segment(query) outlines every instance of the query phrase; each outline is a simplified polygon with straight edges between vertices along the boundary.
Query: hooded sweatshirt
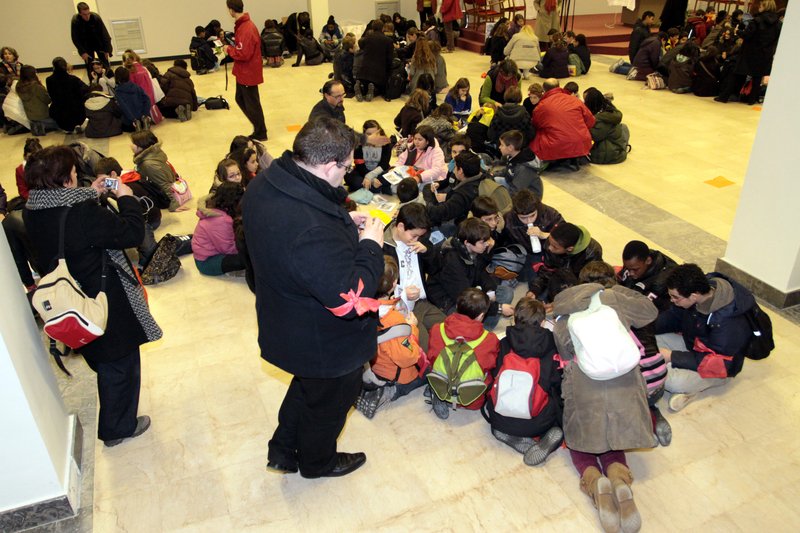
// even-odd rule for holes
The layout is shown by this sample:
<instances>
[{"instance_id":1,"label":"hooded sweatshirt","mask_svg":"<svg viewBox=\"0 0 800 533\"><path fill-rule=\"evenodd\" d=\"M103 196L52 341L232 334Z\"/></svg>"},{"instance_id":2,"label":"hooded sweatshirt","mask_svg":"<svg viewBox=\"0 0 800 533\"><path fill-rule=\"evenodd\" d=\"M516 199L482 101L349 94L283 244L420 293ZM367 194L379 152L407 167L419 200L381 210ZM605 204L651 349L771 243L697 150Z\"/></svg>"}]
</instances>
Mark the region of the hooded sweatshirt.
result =
<instances>
[{"instance_id":1,"label":"hooded sweatshirt","mask_svg":"<svg viewBox=\"0 0 800 533\"><path fill-rule=\"evenodd\" d=\"M101 92L92 92L85 103L86 115L89 121L85 131L85 135L90 138L106 138L122 134L122 113L114 98Z\"/></svg>"},{"instance_id":2,"label":"hooded sweatshirt","mask_svg":"<svg viewBox=\"0 0 800 533\"><path fill-rule=\"evenodd\" d=\"M520 152L515 156L509 159L502 175L506 180L509 193L513 195L516 191L527 189L533 191L541 200L543 197L543 184L538 170L535 165L535 155L528 146L524 146Z\"/></svg>"}]
</instances>

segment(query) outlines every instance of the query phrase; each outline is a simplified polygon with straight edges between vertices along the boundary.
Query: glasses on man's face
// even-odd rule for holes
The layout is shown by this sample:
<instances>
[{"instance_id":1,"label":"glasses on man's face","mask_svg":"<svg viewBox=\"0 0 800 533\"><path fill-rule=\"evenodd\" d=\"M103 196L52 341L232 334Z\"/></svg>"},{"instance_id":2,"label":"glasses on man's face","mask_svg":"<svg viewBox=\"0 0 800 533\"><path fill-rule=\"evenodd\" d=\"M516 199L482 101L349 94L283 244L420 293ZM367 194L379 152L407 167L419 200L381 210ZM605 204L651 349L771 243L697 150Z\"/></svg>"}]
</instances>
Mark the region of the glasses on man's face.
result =
<instances>
[{"instance_id":1,"label":"glasses on man's face","mask_svg":"<svg viewBox=\"0 0 800 533\"><path fill-rule=\"evenodd\" d=\"M336 162L336 166L338 167L346 170L346 172L350 172L354 169L354 165L353 161L349 162L351 163L345 164L338 162Z\"/></svg>"}]
</instances>

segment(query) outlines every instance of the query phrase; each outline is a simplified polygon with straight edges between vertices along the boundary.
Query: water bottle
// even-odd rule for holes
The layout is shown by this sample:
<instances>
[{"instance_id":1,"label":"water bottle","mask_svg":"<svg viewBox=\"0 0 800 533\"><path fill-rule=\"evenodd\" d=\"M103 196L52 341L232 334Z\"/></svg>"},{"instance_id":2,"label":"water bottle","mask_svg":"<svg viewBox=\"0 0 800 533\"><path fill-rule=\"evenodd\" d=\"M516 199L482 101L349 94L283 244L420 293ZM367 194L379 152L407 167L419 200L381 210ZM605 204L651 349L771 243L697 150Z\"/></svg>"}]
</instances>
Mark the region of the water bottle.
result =
<instances>
[{"instance_id":1,"label":"water bottle","mask_svg":"<svg viewBox=\"0 0 800 533\"><path fill-rule=\"evenodd\" d=\"M536 254L541 252L542 248L541 247L541 243L538 237L534 235L529 235L530 238L532 253ZM534 227L534 223L531 223L526 226L530 228Z\"/></svg>"}]
</instances>

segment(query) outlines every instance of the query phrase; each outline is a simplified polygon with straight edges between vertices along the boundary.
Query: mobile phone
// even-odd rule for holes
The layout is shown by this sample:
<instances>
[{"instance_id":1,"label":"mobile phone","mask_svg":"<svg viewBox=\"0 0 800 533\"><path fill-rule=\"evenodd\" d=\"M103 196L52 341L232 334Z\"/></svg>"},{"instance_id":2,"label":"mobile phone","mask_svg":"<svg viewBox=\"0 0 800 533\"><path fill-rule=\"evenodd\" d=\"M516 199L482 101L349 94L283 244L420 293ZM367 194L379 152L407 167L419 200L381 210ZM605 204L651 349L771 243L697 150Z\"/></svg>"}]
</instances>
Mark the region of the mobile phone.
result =
<instances>
[{"instance_id":1,"label":"mobile phone","mask_svg":"<svg viewBox=\"0 0 800 533\"><path fill-rule=\"evenodd\" d=\"M119 181L118 179L114 178L105 178L104 183L104 187L107 189L115 191L118 189Z\"/></svg>"}]
</instances>

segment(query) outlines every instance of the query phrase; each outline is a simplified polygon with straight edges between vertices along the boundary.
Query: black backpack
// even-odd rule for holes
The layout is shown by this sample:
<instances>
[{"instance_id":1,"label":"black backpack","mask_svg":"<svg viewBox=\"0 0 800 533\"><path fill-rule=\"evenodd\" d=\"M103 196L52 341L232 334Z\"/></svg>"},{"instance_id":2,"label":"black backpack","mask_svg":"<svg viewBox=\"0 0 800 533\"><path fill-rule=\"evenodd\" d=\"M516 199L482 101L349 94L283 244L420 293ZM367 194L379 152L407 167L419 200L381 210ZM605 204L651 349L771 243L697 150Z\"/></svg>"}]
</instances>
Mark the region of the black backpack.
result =
<instances>
[{"instance_id":1,"label":"black backpack","mask_svg":"<svg viewBox=\"0 0 800 533\"><path fill-rule=\"evenodd\" d=\"M142 271L141 276L143 285L152 285L166 281L176 276L181 267L181 264L177 254L177 250L180 243L177 238L167 233L159 242L150 260Z\"/></svg>"},{"instance_id":2,"label":"black backpack","mask_svg":"<svg viewBox=\"0 0 800 533\"><path fill-rule=\"evenodd\" d=\"M384 99L388 101L399 98L403 93L406 87L407 80L403 70L403 72L398 71L391 74L388 80L386 88L384 92Z\"/></svg>"},{"instance_id":3,"label":"black backpack","mask_svg":"<svg viewBox=\"0 0 800 533\"><path fill-rule=\"evenodd\" d=\"M207 110L230 109L229 103L225 98L220 95L219 96L207 98L204 103Z\"/></svg>"},{"instance_id":4,"label":"black backpack","mask_svg":"<svg viewBox=\"0 0 800 533\"><path fill-rule=\"evenodd\" d=\"M762 310L758 304L754 304L754 306L744 315L753 333L747 348L746 357L753 360L758 360L765 359L775 347L773 333L772 323L770 317Z\"/></svg>"}]
</instances>

